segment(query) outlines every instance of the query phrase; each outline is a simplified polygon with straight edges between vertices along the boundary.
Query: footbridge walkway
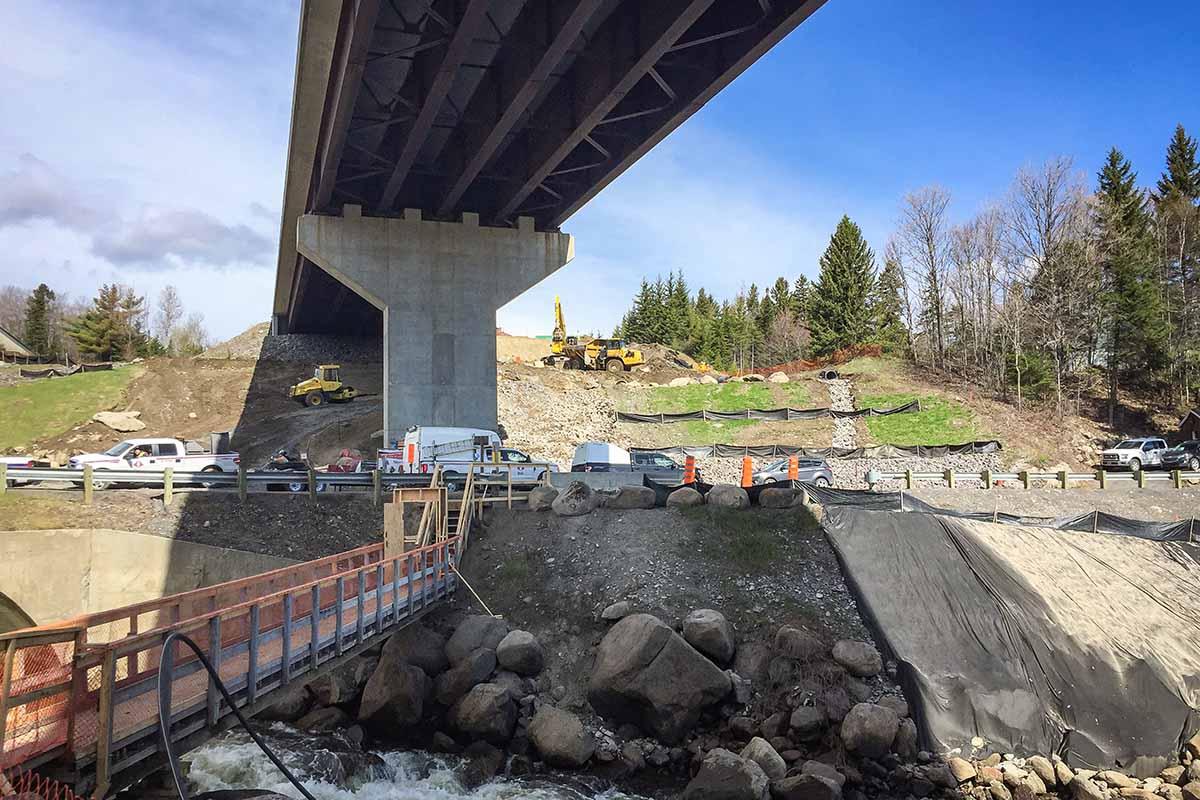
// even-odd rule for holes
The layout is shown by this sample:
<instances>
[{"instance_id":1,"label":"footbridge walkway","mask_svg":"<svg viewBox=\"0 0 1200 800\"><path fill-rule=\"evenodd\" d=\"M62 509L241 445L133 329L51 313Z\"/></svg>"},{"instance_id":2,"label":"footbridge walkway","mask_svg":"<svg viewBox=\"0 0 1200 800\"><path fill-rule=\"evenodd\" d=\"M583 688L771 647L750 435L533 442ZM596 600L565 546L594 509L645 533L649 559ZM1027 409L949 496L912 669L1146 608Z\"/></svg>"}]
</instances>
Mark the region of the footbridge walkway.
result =
<instances>
[{"instance_id":1,"label":"footbridge walkway","mask_svg":"<svg viewBox=\"0 0 1200 800\"><path fill-rule=\"evenodd\" d=\"M397 490L396 502L417 502L421 512L418 526L378 543L239 580L56 623L0 634L3 669L0 689L0 798L35 782L57 784L55 797L87 796L102 798L162 765L165 754L158 714L160 672L171 711L169 732L176 754L194 748L218 731L231 711L196 655L176 642L164 655L162 642L173 632L182 632L197 643L245 714L254 714L278 701L278 692L293 683L303 684L337 667L447 600L462 581L455 567L467 547L470 529L485 500L486 488L469 475L461 493L450 495L436 472L427 487Z\"/></svg>"}]
</instances>

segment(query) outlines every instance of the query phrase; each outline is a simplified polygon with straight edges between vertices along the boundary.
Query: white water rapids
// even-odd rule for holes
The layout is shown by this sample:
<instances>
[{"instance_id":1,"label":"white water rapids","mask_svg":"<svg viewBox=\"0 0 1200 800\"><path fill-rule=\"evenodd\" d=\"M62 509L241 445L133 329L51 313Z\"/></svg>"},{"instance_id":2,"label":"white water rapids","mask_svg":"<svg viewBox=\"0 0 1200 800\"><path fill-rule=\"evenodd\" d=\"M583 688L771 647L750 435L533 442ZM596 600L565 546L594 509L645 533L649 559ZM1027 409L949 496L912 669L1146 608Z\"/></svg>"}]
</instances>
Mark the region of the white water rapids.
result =
<instances>
[{"instance_id":1,"label":"white water rapids","mask_svg":"<svg viewBox=\"0 0 1200 800\"><path fill-rule=\"evenodd\" d=\"M268 733L265 737L272 749L317 800L518 800L642 800L612 788L598 789L589 787L587 780L575 780L562 776L499 777L474 789L466 789L457 777L456 769L462 761L453 756L434 755L418 751L367 751L370 763L356 770L338 785L318 776L313 762L332 762L318 740L303 754ZM210 791L232 789L262 789L299 799L302 795L243 732L234 732L213 740L184 757L193 796ZM282 733L277 727L272 733Z\"/></svg>"}]
</instances>

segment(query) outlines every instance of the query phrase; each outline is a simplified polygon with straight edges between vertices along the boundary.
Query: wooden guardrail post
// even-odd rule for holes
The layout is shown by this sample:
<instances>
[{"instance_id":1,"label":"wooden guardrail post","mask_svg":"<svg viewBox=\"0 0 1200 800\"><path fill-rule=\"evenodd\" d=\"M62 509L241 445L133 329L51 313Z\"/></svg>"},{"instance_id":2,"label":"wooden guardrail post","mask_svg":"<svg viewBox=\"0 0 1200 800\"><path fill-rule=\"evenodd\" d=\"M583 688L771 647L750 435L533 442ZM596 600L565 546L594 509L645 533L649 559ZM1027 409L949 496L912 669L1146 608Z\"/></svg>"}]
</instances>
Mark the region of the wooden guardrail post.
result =
<instances>
[{"instance_id":1,"label":"wooden guardrail post","mask_svg":"<svg viewBox=\"0 0 1200 800\"><path fill-rule=\"evenodd\" d=\"M914 479L913 478L913 471L910 469L906 469L904 474L905 490L911 491L913 488Z\"/></svg>"},{"instance_id":2,"label":"wooden guardrail post","mask_svg":"<svg viewBox=\"0 0 1200 800\"><path fill-rule=\"evenodd\" d=\"M955 473L950 469L943 470L943 478L948 488L955 489Z\"/></svg>"},{"instance_id":3,"label":"wooden guardrail post","mask_svg":"<svg viewBox=\"0 0 1200 800\"><path fill-rule=\"evenodd\" d=\"M1142 489L1146 488L1146 484L1145 469L1139 469L1136 477L1138 488Z\"/></svg>"},{"instance_id":4,"label":"wooden guardrail post","mask_svg":"<svg viewBox=\"0 0 1200 800\"><path fill-rule=\"evenodd\" d=\"M163 474L163 498L164 506L170 506L172 501L173 487L173 467L165 467Z\"/></svg>"},{"instance_id":5,"label":"wooden guardrail post","mask_svg":"<svg viewBox=\"0 0 1200 800\"><path fill-rule=\"evenodd\" d=\"M512 502L513 498L512 493L513 488L512 479L512 472L511 467L506 471L507 477L507 508L512 509Z\"/></svg>"},{"instance_id":6,"label":"wooden guardrail post","mask_svg":"<svg viewBox=\"0 0 1200 800\"><path fill-rule=\"evenodd\" d=\"M311 499L315 501L317 492L316 473L313 467L309 466L307 471L308 479L308 493Z\"/></svg>"},{"instance_id":7,"label":"wooden guardrail post","mask_svg":"<svg viewBox=\"0 0 1200 800\"><path fill-rule=\"evenodd\" d=\"M1099 488L1103 490L1107 488L1107 474L1104 469L1097 470L1095 478L1099 485Z\"/></svg>"},{"instance_id":8,"label":"wooden guardrail post","mask_svg":"<svg viewBox=\"0 0 1200 800\"><path fill-rule=\"evenodd\" d=\"M1057 475L1059 482L1059 488L1064 490L1068 488L1068 472L1065 470L1060 470Z\"/></svg>"},{"instance_id":9,"label":"wooden guardrail post","mask_svg":"<svg viewBox=\"0 0 1200 800\"><path fill-rule=\"evenodd\" d=\"M1178 469L1172 471L1172 477L1174 488L1179 489L1183 487L1182 471Z\"/></svg>"},{"instance_id":10,"label":"wooden guardrail post","mask_svg":"<svg viewBox=\"0 0 1200 800\"><path fill-rule=\"evenodd\" d=\"M1023 488L1027 490L1031 488L1031 482L1029 472L1028 470L1023 470L1019 473L1019 477L1022 482Z\"/></svg>"},{"instance_id":11,"label":"wooden guardrail post","mask_svg":"<svg viewBox=\"0 0 1200 800\"><path fill-rule=\"evenodd\" d=\"M239 501L243 502L246 500L247 490L247 475L246 468L244 464L239 463L237 476L238 474L237 486Z\"/></svg>"},{"instance_id":12,"label":"wooden guardrail post","mask_svg":"<svg viewBox=\"0 0 1200 800\"><path fill-rule=\"evenodd\" d=\"M85 464L83 470L83 487L84 499L83 501L85 505L91 505L93 500L94 485L93 484L93 468L91 464Z\"/></svg>"},{"instance_id":13,"label":"wooden guardrail post","mask_svg":"<svg viewBox=\"0 0 1200 800\"><path fill-rule=\"evenodd\" d=\"M0 463L0 494L4 494L7 490L7 464L3 463ZM4 719L1 716L0 719ZM0 735L2 735L1 731Z\"/></svg>"},{"instance_id":14,"label":"wooden guardrail post","mask_svg":"<svg viewBox=\"0 0 1200 800\"><path fill-rule=\"evenodd\" d=\"M380 470L377 468L371 472L372 480L372 504L377 507L381 501L382 484Z\"/></svg>"},{"instance_id":15,"label":"wooden guardrail post","mask_svg":"<svg viewBox=\"0 0 1200 800\"><path fill-rule=\"evenodd\" d=\"M985 469L981 474L981 479L985 489L993 489L993 484L992 473L990 469Z\"/></svg>"}]
</instances>

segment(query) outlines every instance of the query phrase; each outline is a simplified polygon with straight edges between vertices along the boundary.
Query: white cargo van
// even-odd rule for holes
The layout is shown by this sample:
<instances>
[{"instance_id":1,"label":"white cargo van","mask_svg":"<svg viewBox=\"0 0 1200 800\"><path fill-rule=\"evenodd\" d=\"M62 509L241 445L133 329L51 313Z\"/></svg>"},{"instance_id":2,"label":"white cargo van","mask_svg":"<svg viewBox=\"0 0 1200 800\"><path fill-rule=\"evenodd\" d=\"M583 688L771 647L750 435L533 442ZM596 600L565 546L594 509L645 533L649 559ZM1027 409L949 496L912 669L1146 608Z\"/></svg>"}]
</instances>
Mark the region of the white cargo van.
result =
<instances>
[{"instance_id":1,"label":"white cargo van","mask_svg":"<svg viewBox=\"0 0 1200 800\"><path fill-rule=\"evenodd\" d=\"M398 449L381 449L378 453L379 470L385 473L417 474L431 473L440 465L447 483L455 484L464 479L473 462L481 465L474 468L477 475L503 474L510 469L514 483L533 483L541 480L547 471L558 471L555 465L536 462L529 456L516 449L503 447L497 432L480 429L449 427L423 426L410 429ZM496 461L510 465L507 469L485 466Z\"/></svg>"}]
</instances>

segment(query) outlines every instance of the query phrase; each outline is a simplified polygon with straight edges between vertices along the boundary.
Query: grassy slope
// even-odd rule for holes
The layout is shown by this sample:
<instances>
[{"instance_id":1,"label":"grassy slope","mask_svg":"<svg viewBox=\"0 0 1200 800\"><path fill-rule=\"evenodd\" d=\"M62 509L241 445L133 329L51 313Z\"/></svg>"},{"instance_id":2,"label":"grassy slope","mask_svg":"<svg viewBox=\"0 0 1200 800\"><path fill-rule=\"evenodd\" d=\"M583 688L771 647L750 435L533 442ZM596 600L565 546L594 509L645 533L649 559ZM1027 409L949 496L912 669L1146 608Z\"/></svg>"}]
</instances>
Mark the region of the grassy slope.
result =
<instances>
[{"instance_id":1,"label":"grassy slope","mask_svg":"<svg viewBox=\"0 0 1200 800\"><path fill-rule=\"evenodd\" d=\"M95 412L113 407L121 398L130 381L139 374L139 369L127 367L108 371L84 373L59 378L31 380L23 383L0 387L0 406L3 410L4 425L0 426L0 451L62 433L90 418Z\"/></svg>"},{"instance_id":2,"label":"grassy slope","mask_svg":"<svg viewBox=\"0 0 1200 800\"><path fill-rule=\"evenodd\" d=\"M643 413L677 413L703 410L722 411L735 411L748 408L763 409L782 407L803 408L815 405L806 385L799 383L780 384L758 383L727 383L718 385L692 385L680 387L658 386L630 401L638 405L634 410ZM728 420L724 421L691 421L672 424L667 436L674 443L697 445L738 442L738 432L746 432L763 423L756 420ZM664 442L663 431L656 431Z\"/></svg>"},{"instance_id":3,"label":"grassy slope","mask_svg":"<svg viewBox=\"0 0 1200 800\"><path fill-rule=\"evenodd\" d=\"M853 377L857 407L891 408L919 399L922 411L883 417L867 417L864 421L871 438L877 443L904 445L952 444L992 437L990 433L967 405L928 384L918 382L907 371L905 365L893 360L880 358L863 358L851 362L842 368L842 372Z\"/></svg>"}]
</instances>

